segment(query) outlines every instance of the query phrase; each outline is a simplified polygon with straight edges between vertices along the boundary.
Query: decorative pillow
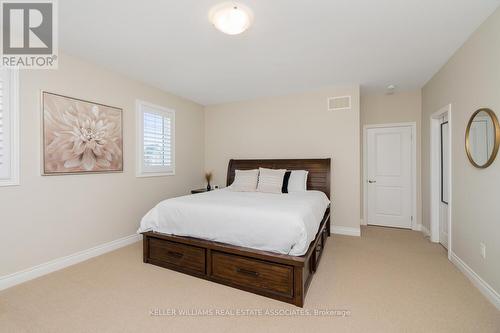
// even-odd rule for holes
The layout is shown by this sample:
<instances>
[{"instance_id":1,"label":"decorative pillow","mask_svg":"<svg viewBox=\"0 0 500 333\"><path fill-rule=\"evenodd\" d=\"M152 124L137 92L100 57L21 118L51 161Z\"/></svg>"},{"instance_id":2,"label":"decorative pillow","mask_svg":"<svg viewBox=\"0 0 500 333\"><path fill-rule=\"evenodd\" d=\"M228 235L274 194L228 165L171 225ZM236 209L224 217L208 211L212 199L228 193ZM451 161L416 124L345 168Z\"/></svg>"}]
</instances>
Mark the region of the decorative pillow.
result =
<instances>
[{"instance_id":1,"label":"decorative pillow","mask_svg":"<svg viewBox=\"0 0 500 333\"><path fill-rule=\"evenodd\" d=\"M229 188L234 191L247 192L251 192L256 191L259 175L259 169L253 169L251 170L235 170L235 177L233 182Z\"/></svg>"},{"instance_id":2,"label":"decorative pillow","mask_svg":"<svg viewBox=\"0 0 500 333\"><path fill-rule=\"evenodd\" d=\"M291 173L291 171L286 171L285 176L284 174L282 189L282 193L288 193L288 184Z\"/></svg>"},{"instance_id":3,"label":"decorative pillow","mask_svg":"<svg viewBox=\"0 0 500 333\"><path fill-rule=\"evenodd\" d=\"M303 192L307 190L307 181L308 171L304 170L292 170L291 173L288 183L288 193L299 192Z\"/></svg>"},{"instance_id":4,"label":"decorative pillow","mask_svg":"<svg viewBox=\"0 0 500 333\"><path fill-rule=\"evenodd\" d=\"M259 179L257 189L257 191L261 192L272 193L282 193L282 188L284 176L287 170L283 169L273 169L259 168Z\"/></svg>"}]
</instances>

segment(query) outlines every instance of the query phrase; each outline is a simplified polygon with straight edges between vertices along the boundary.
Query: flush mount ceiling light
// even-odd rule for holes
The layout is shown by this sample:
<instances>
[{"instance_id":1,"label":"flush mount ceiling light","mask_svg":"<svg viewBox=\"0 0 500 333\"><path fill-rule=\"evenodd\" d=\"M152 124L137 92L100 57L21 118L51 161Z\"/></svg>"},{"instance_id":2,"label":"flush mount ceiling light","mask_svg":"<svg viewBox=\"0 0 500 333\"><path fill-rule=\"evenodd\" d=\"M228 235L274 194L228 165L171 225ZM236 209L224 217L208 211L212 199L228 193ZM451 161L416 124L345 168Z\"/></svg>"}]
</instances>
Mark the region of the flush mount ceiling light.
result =
<instances>
[{"instance_id":1,"label":"flush mount ceiling light","mask_svg":"<svg viewBox=\"0 0 500 333\"><path fill-rule=\"evenodd\" d=\"M241 4L233 2L226 2L215 6L210 10L209 17L210 20L217 29L224 33L231 35L236 35L242 33L249 28L253 20L253 15L251 10L247 7Z\"/></svg>"}]
</instances>

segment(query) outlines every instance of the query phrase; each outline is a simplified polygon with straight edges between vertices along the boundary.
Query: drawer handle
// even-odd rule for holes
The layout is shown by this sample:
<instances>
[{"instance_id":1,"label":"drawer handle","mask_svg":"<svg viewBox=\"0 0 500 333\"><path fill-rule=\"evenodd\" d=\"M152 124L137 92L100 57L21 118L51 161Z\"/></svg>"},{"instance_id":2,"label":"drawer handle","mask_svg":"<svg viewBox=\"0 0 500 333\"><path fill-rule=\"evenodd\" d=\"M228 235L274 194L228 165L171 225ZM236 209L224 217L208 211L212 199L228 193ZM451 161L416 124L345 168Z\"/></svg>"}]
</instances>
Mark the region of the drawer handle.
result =
<instances>
[{"instance_id":1,"label":"drawer handle","mask_svg":"<svg viewBox=\"0 0 500 333\"><path fill-rule=\"evenodd\" d=\"M172 257L177 258L182 258L184 254L182 253L171 251L167 251L167 254Z\"/></svg>"},{"instance_id":2,"label":"drawer handle","mask_svg":"<svg viewBox=\"0 0 500 333\"><path fill-rule=\"evenodd\" d=\"M242 268L237 268L236 270L238 273L250 276L257 277L259 276L259 273L254 271L249 270Z\"/></svg>"}]
</instances>

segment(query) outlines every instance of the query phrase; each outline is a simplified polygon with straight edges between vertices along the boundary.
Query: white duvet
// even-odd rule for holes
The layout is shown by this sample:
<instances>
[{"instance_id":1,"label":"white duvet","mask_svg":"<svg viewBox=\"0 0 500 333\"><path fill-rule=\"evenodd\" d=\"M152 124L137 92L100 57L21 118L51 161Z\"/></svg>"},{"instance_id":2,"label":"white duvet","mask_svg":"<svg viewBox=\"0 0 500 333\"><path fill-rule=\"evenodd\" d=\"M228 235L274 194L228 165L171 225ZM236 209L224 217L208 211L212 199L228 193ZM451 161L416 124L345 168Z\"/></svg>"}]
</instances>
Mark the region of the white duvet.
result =
<instances>
[{"instance_id":1,"label":"white duvet","mask_svg":"<svg viewBox=\"0 0 500 333\"><path fill-rule=\"evenodd\" d=\"M153 231L181 236L188 236L261 250L299 256L306 253L310 243L314 239L329 202L325 194L319 191L309 191L297 193L277 194L254 192L236 192L227 188L204 193L173 198L161 202L148 212L142 219L138 233Z\"/></svg>"}]
</instances>

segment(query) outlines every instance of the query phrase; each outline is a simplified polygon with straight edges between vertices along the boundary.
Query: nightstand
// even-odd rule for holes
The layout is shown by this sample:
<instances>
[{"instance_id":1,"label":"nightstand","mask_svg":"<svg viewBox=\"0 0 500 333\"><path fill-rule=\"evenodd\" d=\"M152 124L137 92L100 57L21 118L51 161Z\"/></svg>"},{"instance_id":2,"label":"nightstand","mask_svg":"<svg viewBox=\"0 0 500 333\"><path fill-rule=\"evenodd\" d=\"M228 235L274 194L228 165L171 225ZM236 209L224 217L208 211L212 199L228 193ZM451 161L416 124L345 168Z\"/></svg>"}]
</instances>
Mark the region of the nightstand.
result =
<instances>
[{"instance_id":1,"label":"nightstand","mask_svg":"<svg viewBox=\"0 0 500 333\"><path fill-rule=\"evenodd\" d=\"M191 190L191 194L194 194L207 192L207 189L205 188L199 188L201 189L197 189ZM211 192L213 190L212 188Z\"/></svg>"}]
</instances>

